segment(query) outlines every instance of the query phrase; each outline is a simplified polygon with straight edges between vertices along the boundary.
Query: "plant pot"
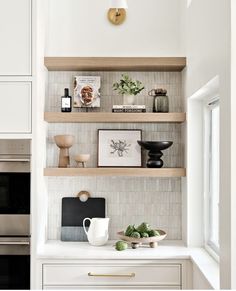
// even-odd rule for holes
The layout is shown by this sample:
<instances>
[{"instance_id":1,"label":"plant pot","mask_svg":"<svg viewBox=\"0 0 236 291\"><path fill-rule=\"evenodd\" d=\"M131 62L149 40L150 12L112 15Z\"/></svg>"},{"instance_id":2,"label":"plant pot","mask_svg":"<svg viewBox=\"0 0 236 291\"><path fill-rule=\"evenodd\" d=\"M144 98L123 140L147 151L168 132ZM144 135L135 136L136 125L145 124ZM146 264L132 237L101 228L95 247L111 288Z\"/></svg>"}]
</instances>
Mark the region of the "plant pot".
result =
<instances>
[{"instance_id":1,"label":"plant pot","mask_svg":"<svg viewBox=\"0 0 236 291\"><path fill-rule=\"evenodd\" d=\"M123 95L123 105L134 105L135 101L135 96L133 95Z\"/></svg>"}]
</instances>

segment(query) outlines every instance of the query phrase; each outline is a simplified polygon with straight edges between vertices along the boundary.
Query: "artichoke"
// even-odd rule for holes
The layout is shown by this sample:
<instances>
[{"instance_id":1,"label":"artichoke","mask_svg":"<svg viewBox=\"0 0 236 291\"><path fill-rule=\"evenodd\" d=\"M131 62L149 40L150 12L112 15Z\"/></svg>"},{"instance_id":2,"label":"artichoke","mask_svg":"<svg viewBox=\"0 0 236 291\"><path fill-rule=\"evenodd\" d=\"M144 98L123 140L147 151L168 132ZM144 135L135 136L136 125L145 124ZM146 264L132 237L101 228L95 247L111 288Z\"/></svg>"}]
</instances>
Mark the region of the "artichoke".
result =
<instances>
[{"instance_id":1,"label":"artichoke","mask_svg":"<svg viewBox=\"0 0 236 291\"><path fill-rule=\"evenodd\" d=\"M134 225L129 225L126 230L125 233L126 236L131 236L131 235L135 230L135 229Z\"/></svg>"},{"instance_id":2,"label":"artichoke","mask_svg":"<svg viewBox=\"0 0 236 291\"><path fill-rule=\"evenodd\" d=\"M133 234L129 235L134 238L140 238L141 237L139 232L135 231L131 233Z\"/></svg>"},{"instance_id":3,"label":"artichoke","mask_svg":"<svg viewBox=\"0 0 236 291\"><path fill-rule=\"evenodd\" d=\"M146 232L143 232L140 234L142 238L148 238L149 236L150 235Z\"/></svg>"},{"instance_id":4,"label":"artichoke","mask_svg":"<svg viewBox=\"0 0 236 291\"><path fill-rule=\"evenodd\" d=\"M150 230L148 233L150 237L156 236L160 236L159 232L156 230Z\"/></svg>"},{"instance_id":5,"label":"artichoke","mask_svg":"<svg viewBox=\"0 0 236 291\"><path fill-rule=\"evenodd\" d=\"M138 226L136 230L140 233L142 233L147 232L151 230L150 227L150 225L148 223L144 222Z\"/></svg>"},{"instance_id":6,"label":"artichoke","mask_svg":"<svg viewBox=\"0 0 236 291\"><path fill-rule=\"evenodd\" d=\"M115 249L118 251L122 251L127 249L128 248L128 244L126 242L122 241L117 241L115 245Z\"/></svg>"}]
</instances>

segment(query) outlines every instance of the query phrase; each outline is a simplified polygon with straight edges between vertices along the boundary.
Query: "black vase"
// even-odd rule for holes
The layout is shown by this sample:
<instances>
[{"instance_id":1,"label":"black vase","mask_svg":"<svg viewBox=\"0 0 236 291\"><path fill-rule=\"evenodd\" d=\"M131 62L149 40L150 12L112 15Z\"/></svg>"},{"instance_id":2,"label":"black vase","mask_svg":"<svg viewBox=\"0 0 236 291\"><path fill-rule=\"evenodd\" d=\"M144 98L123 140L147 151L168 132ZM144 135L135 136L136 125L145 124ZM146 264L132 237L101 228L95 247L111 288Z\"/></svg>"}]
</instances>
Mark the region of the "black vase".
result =
<instances>
[{"instance_id":1,"label":"black vase","mask_svg":"<svg viewBox=\"0 0 236 291\"><path fill-rule=\"evenodd\" d=\"M148 154L149 158L146 165L149 168L159 168L163 167L164 163L162 159L161 158L163 155L162 151L170 147L173 143L172 141L137 141L140 146L146 150L150 151L149 152Z\"/></svg>"}]
</instances>

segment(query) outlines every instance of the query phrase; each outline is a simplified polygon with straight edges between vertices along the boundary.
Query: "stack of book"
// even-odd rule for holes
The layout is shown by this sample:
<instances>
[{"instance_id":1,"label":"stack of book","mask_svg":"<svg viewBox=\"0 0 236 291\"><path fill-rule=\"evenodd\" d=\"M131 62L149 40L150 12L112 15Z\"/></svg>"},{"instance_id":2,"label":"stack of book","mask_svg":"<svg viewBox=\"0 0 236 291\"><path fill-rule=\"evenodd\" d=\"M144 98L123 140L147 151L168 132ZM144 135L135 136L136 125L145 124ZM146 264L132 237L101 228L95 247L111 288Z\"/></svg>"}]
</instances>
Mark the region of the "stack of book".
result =
<instances>
[{"instance_id":1,"label":"stack of book","mask_svg":"<svg viewBox=\"0 0 236 291\"><path fill-rule=\"evenodd\" d=\"M112 112L115 113L142 113L146 112L146 106L144 105L113 105Z\"/></svg>"}]
</instances>

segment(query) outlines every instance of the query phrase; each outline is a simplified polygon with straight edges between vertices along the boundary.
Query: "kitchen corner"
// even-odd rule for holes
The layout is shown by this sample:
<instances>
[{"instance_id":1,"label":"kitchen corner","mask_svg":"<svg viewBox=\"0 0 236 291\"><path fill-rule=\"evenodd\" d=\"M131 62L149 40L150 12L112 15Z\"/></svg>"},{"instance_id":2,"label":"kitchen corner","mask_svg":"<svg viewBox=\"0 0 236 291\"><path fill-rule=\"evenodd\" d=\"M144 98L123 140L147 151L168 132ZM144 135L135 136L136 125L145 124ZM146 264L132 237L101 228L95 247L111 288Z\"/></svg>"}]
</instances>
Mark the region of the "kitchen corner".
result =
<instances>
[{"instance_id":1,"label":"kitchen corner","mask_svg":"<svg viewBox=\"0 0 236 291\"><path fill-rule=\"evenodd\" d=\"M87 242L72 242L48 241L47 243L38 248L37 255L38 262L43 266L42 270L47 273L47 265L51 265L63 269L63 266L73 266L74 268L82 266L88 266L88 272L86 273L87 269L82 271L86 275L98 267L98 271L100 275L115 275L116 270L111 267L120 266L119 273L124 275L138 268L147 268L149 272L153 272L157 266L160 268L158 272L163 273L161 267L166 266L182 268L178 276L180 280L178 284L171 281L162 282L156 282L155 285L161 284L162 288L175 284L175 288L179 286L183 289L192 289L193 280L203 281L204 286L208 286L211 289L219 289L219 265L209 255L203 248L189 248L184 246L184 244L178 241L163 241L155 250L148 247L143 247L135 250L130 248L122 253L115 250L115 241L109 241L106 245L97 247L89 245ZM194 279L192 269L196 268L200 275ZM49 288L54 283L45 281L45 289ZM65 279L68 273L65 268L63 280L69 281L69 279ZM123 288L128 287L131 283L124 281ZM168 271L169 281L172 275L171 267ZM136 276L140 280L139 271ZM86 280L87 285L92 283ZM177 275L174 270L173 276ZM166 276L164 270L163 276ZM151 284L147 282L144 284Z\"/></svg>"},{"instance_id":2,"label":"kitchen corner","mask_svg":"<svg viewBox=\"0 0 236 291\"><path fill-rule=\"evenodd\" d=\"M0 28L1 42L0 65L0 289L65 290L185 290L236 289L236 243L236 214L235 209L236 177L236 132L234 128L236 116L236 79L233 65L236 59L235 38L236 0L93 0L0 0Z\"/></svg>"}]
</instances>

